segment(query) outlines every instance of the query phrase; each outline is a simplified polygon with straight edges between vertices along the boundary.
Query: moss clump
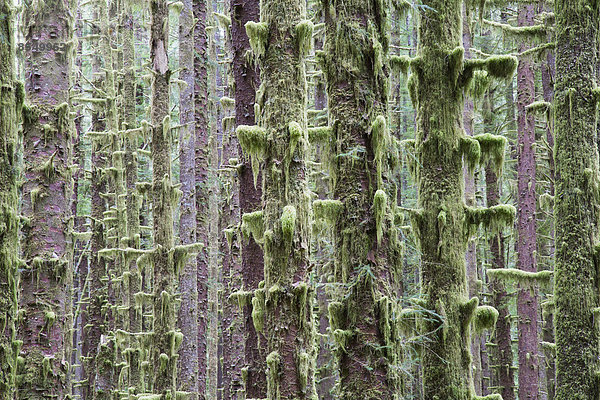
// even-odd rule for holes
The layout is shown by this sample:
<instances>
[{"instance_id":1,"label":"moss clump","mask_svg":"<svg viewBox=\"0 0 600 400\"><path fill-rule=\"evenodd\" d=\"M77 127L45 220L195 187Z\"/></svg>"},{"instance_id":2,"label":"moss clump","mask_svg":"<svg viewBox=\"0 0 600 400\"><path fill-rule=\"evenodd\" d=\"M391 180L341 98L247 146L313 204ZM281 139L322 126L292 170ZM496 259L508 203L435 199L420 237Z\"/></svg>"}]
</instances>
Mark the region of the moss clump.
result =
<instances>
[{"instance_id":1,"label":"moss clump","mask_svg":"<svg viewBox=\"0 0 600 400\"><path fill-rule=\"evenodd\" d=\"M235 106L235 99L228 97L225 96L220 98L220 103L224 110L230 110L234 108Z\"/></svg>"},{"instance_id":2,"label":"moss clump","mask_svg":"<svg viewBox=\"0 0 600 400\"><path fill-rule=\"evenodd\" d=\"M500 232L498 231L513 224L516 214L516 210L514 206L510 205L497 205L489 208L477 207L466 207L466 222L468 225L469 237L473 233L477 226L482 225L487 229L494 233Z\"/></svg>"},{"instance_id":3,"label":"moss clump","mask_svg":"<svg viewBox=\"0 0 600 400\"><path fill-rule=\"evenodd\" d=\"M410 67L411 59L409 56L403 55L399 56L393 55L389 58L391 68L393 71L402 73L403 75L407 75L409 67Z\"/></svg>"},{"instance_id":4,"label":"moss clump","mask_svg":"<svg viewBox=\"0 0 600 400\"><path fill-rule=\"evenodd\" d=\"M230 30L231 24L231 20L230 16L221 13L215 12L213 14L221 26L226 30Z\"/></svg>"},{"instance_id":5,"label":"moss clump","mask_svg":"<svg viewBox=\"0 0 600 400\"><path fill-rule=\"evenodd\" d=\"M487 71L481 70L477 70L473 72L473 76L470 82L469 88L469 92L472 97L477 100L481 99L490 86L491 80L490 76Z\"/></svg>"},{"instance_id":6,"label":"moss clump","mask_svg":"<svg viewBox=\"0 0 600 400\"><path fill-rule=\"evenodd\" d=\"M264 243L264 230L263 211L256 211L251 213L246 213L242 215L242 221L241 230L245 237L252 235L253 239L258 243Z\"/></svg>"},{"instance_id":7,"label":"moss clump","mask_svg":"<svg viewBox=\"0 0 600 400\"><path fill-rule=\"evenodd\" d=\"M377 190L374 197L373 204L374 214L375 212L377 241L380 246L383 235L383 229L386 212L387 204L387 194L382 190Z\"/></svg>"},{"instance_id":8,"label":"moss clump","mask_svg":"<svg viewBox=\"0 0 600 400\"><path fill-rule=\"evenodd\" d=\"M551 103L544 101L537 101L530 104L525 107L528 112L535 112L533 113L542 112L548 112L552 107L552 103Z\"/></svg>"},{"instance_id":9,"label":"moss clump","mask_svg":"<svg viewBox=\"0 0 600 400\"><path fill-rule=\"evenodd\" d=\"M307 129L309 142L312 144L325 144L329 142L332 138L333 131L331 127L328 126L324 127L315 127Z\"/></svg>"},{"instance_id":10,"label":"moss clump","mask_svg":"<svg viewBox=\"0 0 600 400\"><path fill-rule=\"evenodd\" d=\"M255 186L256 188L260 164L259 164L264 158L266 147L266 130L258 126L254 126L240 125L236 130L236 132L240 145L245 153L250 155Z\"/></svg>"},{"instance_id":11,"label":"moss clump","mask_svg":"<svg viewBox=\"0 0 600 400\"><path fill-rule=\"evenodd\" d=\"M312 22L309 20L305 20L298 23L295 28L296 34L296 43L298 51L301 57L307 55L310 51L312 47L312 39L314 27Z\"/></svg>"},{"instance_id":12,"label":"moss clump","mask_svg":"<svg viewBox=\"0 0 600 400\"><path fill-rule=\"evenodd\" d=\"M553 271L548 271L530 272L512 268L500 268L496 269L488 269L487 272L488 276L499 279L517 282L517 283L532 286L537 283L546 286L551 282L553 275Z\"/></svg>"},{"instance_id":13,"label":"moss clump","mask_svg":"<svg viewBox=\"0 0 600 400\"><path fill-rule=\"evenodd\" d=\"M296 221L296 207L289 205L284 207L280 220L283 236L283 237L288 246L292 241L295 229Z\"/></svg>"},{"instance_id":14,"label":"moss clump","mask_svg":"<svg viewBox=\"0 0 600 400\"><path fill-rule=\"evenodd\" d=\"M481 148L479 142L473 138L468 136L465 136L460 139L460 149L463 155L465 162L470 173L472 174L475 170L479 164L481 159Z\"/></svg>"},{"instance_id":15,"label":"moss clump","mask_svg":"<svg viewBox=\"0 0 600 400\"><path fill-rule=\"evenodd\" d=\"M343 203L338 200L317 200L313 202L313 210L315 219L321 219L332 225L336 223L337 220L343 209Z\"/></svg>"},{"instance_id":16,"label":"moss clump","mask_svg":"<svg viewBox=\"0 0 600 400\"><path fill-rule=\"evenodd\" d=\"M503 400L502 396L499 394L490 394L492 395L482 396L476 396L476 395L472 397L472 400Z\"/></svg>"},{"instance_id":17,"label":"moss clump","mask_svg":"<svg viewBox=\"0 0 600 400\"><path fill-rule=\"evenodd\" d=\"M460 75L463 70L464 62L464 47L460 46L453 49L450 53L448 59L448 64L449 72L452 82L456 84Z\"/></svg>"},{"instance_id":18,"label":"moss clump","mask_svg":"<svg viewBox=\"0 0 600 400\"><path fill-rule=\"evenodd\" d=\"M482 134L474 136L473 138L479 142L481 153L481 158L480 163L485 166L489 162L491 166L498 175L500 174L503 167L504 162L505 150L507 142L507 139L503 136L488 134Z\"/></svg>"},{"instance_id":19,"label":"moss clump","mask_svg":"<svg viewBox=\"0 0 600 400\"><path fill-rule=\"evenodd\" d=\"M270 398L276 399L280 398L279 392L280 392L279 384L279 380L281 359L279 354L277 351L273 351L266 356L267 372L266 370L267 378L267 393L276 395Z\"/></svg>"},{"instance_id":20,"label":"moss clump","mask_svg":"<svg viewBox=\"0 0 600 400\"><path fill-rule=\"evenodd\" d=\"M539 198L539 204L541 209L545 211L550 211L554 206L555 197L551 195L548 193L543 193Z\"/></svg>"},{"instance_id":21,"label":"moss clump","mask_svg":"<svg viewBox=\"0 0 600 400\"><path fill-rule=\"evenodd\" d=\"M269 31L267 23L261 22L257 23L257 22L250 21L245 24L246 32L249 38L249 41L253 51L257 58L261 57L265 54Z\"/></svg>"},{"instance_id":22,"label":"moss clump","mask_svg":"<svg viewBox=\"0 0 600 400\"><path fill-rule=\"evenodd\" d=\"M489 75L494 78L499 79L505 79L507 80L512 78L516 70L518 63L517 58L513 56L503 55L499 55L490 57L485 60L486 69Z\"/></svg>"},{"instance_id":23,"label":"moss clump","mask_svg":"<svg viewBox=\"0 0 600 400\"><path fill-rule=\"evenodd\" d=\"M475 329L477 332L481 332L487 329L494 329L500 312L493 307L489 306L480 306L476 308L474 318L473 320Z\"/></svg>"},{"instance_id":24,"label":"moss clump","mask_svg":"<svg viewBox=\"0 0 600 400\"><path fill-rule=\"evenodd\" d=\"M256 290L252 299L252 311L251 315L255 329L258 333L263 332L264 328L265 302L265 288L261 288Z\"/></svg>"},{"instance_id":25,"label":"moss clump","mask_svg":"<svg viewBox=\"0 0 600 400\"><path fill-rule=\"evenodd\" d=\"M384 156L390 148L391 143L387 128L387 123L385 117L381 115L378 115L371 127L372 144L373 148L378 180L378 188L383 187L383 164Z\"/></svg>"},{"instance_id":26,"label":"moss clump","mask_svg":"<svg viewBox=\"0 0 600 400\"><path fill-rule=\"evenodd\" d=\"M298 359L298 370L299 376L298 378L300 386L300 390L305 393L307 388L310 368L311 358L309 354L303 351L299 354Z\"/></svg>"}]
</instances>

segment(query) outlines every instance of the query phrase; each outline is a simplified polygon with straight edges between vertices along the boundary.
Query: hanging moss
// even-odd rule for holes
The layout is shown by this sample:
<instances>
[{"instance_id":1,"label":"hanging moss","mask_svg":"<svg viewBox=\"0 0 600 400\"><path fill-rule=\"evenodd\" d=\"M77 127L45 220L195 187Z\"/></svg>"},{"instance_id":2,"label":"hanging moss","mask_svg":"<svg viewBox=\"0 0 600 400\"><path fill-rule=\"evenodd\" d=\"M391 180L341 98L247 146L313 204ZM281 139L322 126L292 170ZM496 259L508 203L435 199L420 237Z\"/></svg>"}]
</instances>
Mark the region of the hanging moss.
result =
<instances>
[{"instance_id":1,"label":"hanging moss","mask_svg":"<svg viewBox=\"0 0 600 400\"><path fill-rule=\"evenodd\" d=\"M473 72L473 76L470 82L469 90L469 94L474 98L472 99L478 100L482 98L488 89L491 83L491 78L487 71L481 70L477 70Z\"/></svg>"},{"instance_id":2,"label":"hanging moss","mask_svg":"<svg viewBox=\"0 0 600 400\"><path fill-rule=\"evenodd\" d=\"M313 202L313 210L315 219L321 219L325 220L328 224L333 225L335 224L340 214L343 210L343 203L338 200L317 200Z\"/></svg>"},{"instance_id":3,"label":"hanging moss","mask_svg":"<svg viewBox=\"0 0 600 400\"><path fill-rule=\"evenodd\" d=\"M312 22L308 19L297 24L295 28L296 36L296 43L298 51L301 57L307 55L310 51L312 47L312 43L313 31L314 27Z\"/></svg>"},{"instance_id":4,"label":"hanging moss","mask_svg":"<svg viewBox=\"0 0 600 400\"><path fill-rule=\"evenodd\" d=\"M266 358L267 370L267 389L269 394L271 394L270 400L280 400L280 389L279 380L281 359L279 353L273 350Z\"/></svg>"},{"instance_id":5,"label":"hanging moss","mask_svg":"<svg viewBox=\"0 0 600 400\"><path fill-rule=\"evenodd\" d=\"M487 134L482 134L472 137L479 142L481 153L481 158L480 162L483 167L489 163L498 176L501 174L504 162L505 150L507 142L506 137L497 135Z\"/></svg>"},{"instance_id":6,"label":"hanging moss","mask_svg":"<svg viewBox=\"0 0 600 400\"><path fill-rule=\"evenodd\" d=\"M553 273L552 271L529 272L513 268L501 268L497 269L488 269L487 272L488 276L495 278L511 281L530 286L536 284L547 286L552 281Z\"/></svg>"},{"instance_id":7,"label":"hanging moss","mask_svg":"<svg viewBox=\"0 0 600 400\"><path fill-rule=\"evenodd\" d=\"M383 188L383 168L384 156L389 149L391 144L390 137L387 130L387 125L385 117L379 115L372 124L371 129L372 143L377 171L378 183L378 188Z\"/></svg>"},{"instance_id":8,"label":"hanging moss","mask_svg":"<svg viewBox=\"0 0 600 400\"><path fill-rule=\"evenodd\" d=\"M376 220L377 241L380 245L383 236L383 232L384 222L386 214L387 202L387 194L382 190L377 190L374 197L373 203L373 207Z\"/></svg>"},{"instance_id":9,"label":"hanging moss","mask_svg":"<svg viewBox=\"0 0 600 400\"><path fill-rule=\"evenodd\" d=\"M312 144L324 144L329 143L332 137L333 132L331 127L326 126L324 127L316 127L308 128L307 130L309 142Z\"/></svg>"},{"instance_id":10,"label":"hanging moss","mask_svg":"<svg viewBox=\"0 0 600 400\"><path fill-rule=\"evenodd\" d=\"M518 63L517 58L513 56L503 55L498 55L496 56L491 56L485 60L486 69L489 75L494 78L499 79L511 79L515 73Z\"/></svg>"},{"instance_id":11,"label":"hanging moss","mask_svg":"<svg viewBox=\"0 0 600 400\"><path fill-rule=\"evenodd\" d=\"M250 21L245 24L246 32L249 38L250 44L255 55L258 58L262 57L265 54L269 31L268 26L265 22L256 22Z\"/></svg>"},{"instance_id":12,"label":"hanging moss","mask_svg":"<svg viewBox=\"0 0 600 400\"><path fill-rule=\"evenodd\" d=\"M262 211L257 211L250 213L246 213L242 215L242 222L241 229L243 234L247 237L252 236L254 240L258 243L264 243L264 231L265 231Z\"/></svg>"},{"instance_id":13,"label":"hanging moss","mask_svg":"<svg viewBox=\"0 0 600 400\"><path fill-rule=\"evenodd\" d=\"M255 188L256 186L260 167L259 162L264 159L266 148L266 130L258 126L252 126L240 125L236 130L236 132L240 145L245 153L249 155L251 159Z\"/></svg>"},{"instance_id":14,"label":"hanging moss","mask_svg":"<svg viewBox=\"0 0 600 400\"><path fill-rule=\"evenodd\" d=\"M252 299L252 315L253 324L257 332L261 333L264 329L265 302L265 292L264 288L260 288L254 291L254 296Z\"/></svg>"},{"instance_id":15,"label":"hanging moss","mask_svg":"<svg viewBox=\"0 0 600 400\"><path fill-rule=\"evenodd\" d=\"M523 37L536 40L543 41L547 39L547 35L548 29L546 25L542 24L530 26L522 26L514 27L514 26L484 19L483 22L488 25L501 29L503 33L510 34L508 35Z\"/></svg>"},{"instance_id":16,"label":"hanging moss","mask_svg":"<svg viewBox=\"0 0 600 400\"><path fill-rule=\"evenodd\" d=\"M549 212L554 206L555 197L551 195L548 193L543 193L539 198L539 204L541 209L545 211Z\"/></svg>"},{"instance_id":17,"label":"hanging moss","mask_svg":"<svg viewBox=\"0 0 600 400\"><path fill-rule=\"evenodd\" d=\"M213 16L214 15L221 26L221 27L227 31L230 31L231 27L231 19L229 15L221 14L223 13L213 12Z\"/></svg>"},{"instance_id":18,"label":"hanging moss","mask_svg":"<svg viewBox=\"0 0 600 400\"><path fill-rule=\"evenodd\" d=\"M472 400L503 400L502 396L499 394L490 394L492 395L480 396L474 395L472 398Z\"/></svg>"},{"instance_id":19,"label":"hanging moss","mask_svg":"<svg viewBox=\"0 0 600 400\"><path fill-rule=\"evenodd\" d=\"M393 54L390 58L390 66L394 72L402 74L406 76L408 74L408 70L410 66L411 60L409 56L404 55L398 56Z\"/></svg>"},{"instance_id":20,"label":"hanging moss","mask_svg":"<svg viewBox=\"0 0 600 400\"><path fill-rule=\"evenodd\" d=\"M292 241L296 224L296 207L289 205L284 207L281 217L281 226L284 239L289 246Z\"/></svg>"},{"instance_id":21,"label":"hanging moss","mask_svg":"<svg viewBox=\"0 0 600 400\"><path fill-rule=\"evenodd\" d=\"M456 84L460 75L463 70L464 62L464 48L461 46L455 48L450 52L448 60L448 65L450 77L452 81Z\"/></svg>"},{"instance_id":22,"label":"hanging moss","mask_svg":"<svg viewBox=\"0 0 600 400\"><path fill-rule=\"evenodd\" d=\"M514 222L516 214L516 210L514 206L510 205L497 205L488 208L478 207L466 207L466 222L470 228L468 229L471 234L477 226L482 225L487 229L494 233L498 233L503 228L511 226Z\"/></svg>"},{"instance_id":23,"label":"hanging moss","mask_svg":"<svg viewBox=\"0 0 600 400\"><path fill-rule=\"evenodd\" d=\"M224 110L229 111L227 110L232 110L235 106L235 99L228 97L225 96L220 98L220 103Z\"/></svg>"},{"instance_id":24,"label":"hanging moss","mask_svg":"<svg viewBox=\"0 0 600 400\"><path fill-rule=\"evenodd\" d=\"M300 390L304 393L306 392L308 384L309 373L310 371L311 356L307 353L303 351L299 354L298 361L299 380L300 386Z\"/></svg>"},{"instance_id":25,"label":"hanging moss","mask_svg":"<svg viewBox=\"0 0 600 400\"><path fill-rule=\"evenodd\" d=\"M464 157L469 173L473 174L475 170L480 163L481 157L481 148L479 142L473 138L469 136L463 136L460 140L460 149Z\"/></svg>"},{"instance_id":26,"label":"hanging moss","mask_svg":"<svg viewBox=\"0 0 600 400\"><path fill-rule=\"evenodd\" d=\"M485 330L491 330L495 327L499 314L498 310L493 307L489 306L478 306L475 311L474 319L473 319L475 330L478 332L482 332Z\"/></svg>"}]
</instances>

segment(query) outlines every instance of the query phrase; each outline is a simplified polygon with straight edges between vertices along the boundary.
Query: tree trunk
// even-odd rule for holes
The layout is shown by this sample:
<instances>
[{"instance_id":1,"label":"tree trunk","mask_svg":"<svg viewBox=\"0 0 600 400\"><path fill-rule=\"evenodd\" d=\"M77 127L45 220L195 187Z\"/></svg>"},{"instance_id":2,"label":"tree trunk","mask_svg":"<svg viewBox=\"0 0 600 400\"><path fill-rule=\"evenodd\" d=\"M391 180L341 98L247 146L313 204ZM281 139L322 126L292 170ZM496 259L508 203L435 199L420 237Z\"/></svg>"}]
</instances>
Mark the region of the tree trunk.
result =
<instances>
[{"instance_id":1,"label":"tree trunk","mask_svg":"<svg viewBox=\"0 0 600 400\"><path fill-rule=\"evenodd\" d=\"M153 392L163 400L175 397L177 349L182 340L181 333L175 331L176 324L175 301L176 281L177 277L174 255L173 209L177 203L177 190L171 182L171 153L169 103L169 83L171 72L169 68L167 52L168 46L168 10L166 0L152 0L150 5L152 18L150 43L152 76L153 74L151 113L152 133L152 150L153 172L152 186L154 247L152 254L154 271L153 300L153 344L152 353L154 377L153 382Z\"/></svg>"},{"instance_id":2,"label":"tree trunk","mask_svg":"<svg viewBox=\"0 0 600 400\"><path fill-rule=\"evenodd\" d=\"M194 58L194 40L193 5L191 0L184 0L182 11L179 18L179 63L182 69L178 78L186 83L186 87L180 92L180 122L182 126L179 130L180 180L182 193L180 201L179 232L181 244L188 245L197 242L196 179L195 169L196 165L195 155L196 141L194 86L195 81ZM177 325L183 335L184 340L179 350L178 369L178 390L190 393L190 400L198 400L198 371L199 367L198 346L198 267L196 259L190 257L185 264L179 278L179 290L181 294L181 304L178 315ZM209 245L205 241L203 245Z\"/></svg>"},{"instance_id":3,"label":"tree trunk","mask_svg":"<svg viewBox=\"0 0 600 400\"><path fill-rule=\"evenodd\" d=\"M207 0L201 0L193 3L193 15L196 22L194 32L194 93L195 111L194 109L196 143L195 148L195 176L197 223L197 241L204 244L197 257L198 324L197 329L198 373L198 392L200 400L206 399L207 365L207 344L206 337L207 333L208 293L208 251L209 247L208 226L208 181L207 177L209 161L208 155L209 135L208 112L208 74L207 70L208 58L208 40L206 31L207 11Z\"/></svg>"},{"instance_id":4,"label":"tree trunk","mask_svg":"<svg viewBox=\"0 0 600 400\"><path fill-rule=\"evenodd\" d=\"M0 48L0 205L0 283L3 293L0 297L0 309L3 313L2 330L0 334L0 400L11 400L15 397L17 366L17 360L22 342L17 340L15 323L18 306L18 260L19 248L18 187L17 182L19 174L17 166L18 138L18 126L24 94L22 83L16 81L15 56L13 10L12 1L4 0L0 2L0 15L4 16L0 21L0 40L3 44Z\"/></svg>"},{"instance_id":5,"label":"tree trunk","mask_svg":"<svg viewBox=\"0 0 600 400\"><path fill-rule=\"evenodd\" d=\"M71 305L68 292L72 262L69 252L72 222L70 218L71 176L71 135L69 97L72 52L68 44L72 38L72 4L62 0L44 2L43 10L40 2L25 9L25 38L28 44L52 42L62 44L58 50L34 51L26 47L24 56L26 76L25 86L28 104L24 111L24 122L23 126L25 171L23 190L23 214L30 219L28 226L23 232L23 256L27 266L21 274L20 308L27 316L19 327L19 337L23 342L22 351L27 355L20 380L18 399L41 399L53 394L60 398L69 395L66 366L70 360L70 329L69 320Z\"/></svg>"},{"instance_id":6,"label":"tree trunk","mask_svg":"<svg viewBox=\"0 0 600 400\"><path fill-rule=\"evenodd\" d=\"M308 286L310 229L309 220L310 210L305 163L307 150L306 115L307 94L304 57L310 45L313 24L306 20L305 0L262 0L261 5L261 23L248 22L246 27L254 53L260 62L262 83L256 101L259 111L259 127L239 126L237 132L242 148L251 156L255 172L260 160L264 160L263 178L264 204L262 211L244 215L242 227L251 231L256 241L264 241L264 287L256 290L253 299L253 321L258 331L264 332L267 339L267 396L268 400L283 399L309 399L315 397L314 374L314 350L312 292Z\"/></svg>"},{"instance_id":7,"label":"tree trunk","mask_svg":"<svg viewBox=\"0 0 600 400\"><path fill-rule=\"evenodd\" d=\"M559 0L555 2L556 26L556 75L554 105L556 144L556 172L555 225L556 233L555 300L557 400L598 398L600 391L597 375L599 354L598 345L597 312L599 304L598 275L596 260L598 230L597 207L598 158L597 135L598 83L595 74L598 55L599 3L581 0L572 1Z\"/></svg>"},{"instance_id":8,"label":"tree trunk","mask_svg":"<svg viewBox=\"0 0 600 400\"><path fill-rule=\"evenodd\" d=\"M329 149L323 152L333 183L335 202L326 206L331 209L323 213L334 224L335 252L335 280L341 288L329 305L330 328L335 345L340 380L339 395L341 399L394 399L400 392L398 331L391 318L400 312L394 301L402 274L401 253L398 231L388 218L395 211L397 190L391 179L390 162L395 162L394 141L388 129L388 116L389 66L387 62L389 39L386 29L388 20L387 9L381 1L327 1L324 6L326 33L326 41L321 60L327 82L332 137L325 142ZM325 203L315 208L317 218L322 218L319 208L324 207Z\"/></svg>"},{"instance_id":9,"label":"tree trunk","mask_svg":"<svg viewBox=\"0 0 600 400\"><path fill-rule=\"evenodd\" d=\"M535 101L535 89L533 63L527 56L523 56L520 60L517 72L517 123L518 133L517 156L517 181L518 193L517 197L518 211L516 253L517 251L517 268L523 271L537 273L536 228L536 179L535 134L535 113L527 111L526 107ZM539 395L539 348L538 325L539 315L538 292L534 282L519 284L517 303L519 341L518 346L518 356L519 364L518 387L519 399L537 400ZM534 25L535 5L527 4L519 7L518 26L529 26ZM523 52L532 46L524 38L519 47L519 51Z\"/></svg>"},{"instance_id":10,"label":"tree trunk","mask_svg":"<svg viewBox=\"0 0 600 400\"><path fill-rule=\"evenodd\" d=\"M244 26L249 21L259 21L259 0L231 0L232 41L233 61L233 73L235 84L235 121L236 127L242 125L253 125L255 121L254 105L255 101L255 92L259 85L259 71L253 62L247 60L246 54L251 48ZM244 302L245 352L246 367L245 374L245 390L247 398L266 398L265 358L264 347L259 346L259 335L264 344L266 340L261 333L257 333L252 320L252 306L251 302ZM246 238L242 237L241 241L243 288L248 291L258 289L258 283L264 279L263 250L252 237ZM251 166L249 158L243 155L242 148L238 149L242 166L238 169L240 213L250 213L261 209L262 188L254 186Z\"/></svg>"}]
</instances>

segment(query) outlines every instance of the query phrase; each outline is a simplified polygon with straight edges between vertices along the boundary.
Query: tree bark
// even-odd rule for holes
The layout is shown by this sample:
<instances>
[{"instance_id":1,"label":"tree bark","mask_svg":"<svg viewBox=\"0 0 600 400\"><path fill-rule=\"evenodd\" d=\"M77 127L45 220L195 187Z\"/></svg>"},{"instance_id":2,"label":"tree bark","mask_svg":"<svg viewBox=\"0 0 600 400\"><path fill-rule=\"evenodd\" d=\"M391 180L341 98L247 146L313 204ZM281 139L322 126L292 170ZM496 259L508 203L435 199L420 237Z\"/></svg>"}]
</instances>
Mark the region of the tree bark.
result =
<instances>
[{"instance_id":1,"label":"tree bark","mask_svg":"<svg viewBox=\"0 0 600 400\"><path fill-rule=\"evenodd\" d=\"M598 157L596 116L598 108L597 80L595 73L598 57L599 3L581 0L572 1L559 0L555 2L556 28L556 73L554 107L556 143L556 189L555 208L556 256L555 279L556 367L557 381L556 400L598 398L600 390L596 372L599 360L597 318L597 309L599 305L598 274L596 260L598 230L597 207Z\"/></svg>"},{"instance_id":2,"label":"tree bark","mask_svg":"<svg viewBox=\"0 0 600 400\"><path fill-rule=\"evenodd\" d=\"M534 63L525 55L520 60L517 72L517 127L518 131L517 156L517 186L518 190L517 201L517 269L528 272L537 272L536 200L536 174L535 139L535 113L526 110L527 106L535 101ZM519 342L518 340L518 357L519 361L518 384L519 399L537 400L539 395L539 359L540 355L539 346L538 327L539 313L538 292L534 282L519 284L517 303ZM529 4L519 6L518 26L529 26L534 25L535 5ZM523 52L531 47L529 41L524 39L519 46L519 51Z\"/></svg>"}]
</instances>

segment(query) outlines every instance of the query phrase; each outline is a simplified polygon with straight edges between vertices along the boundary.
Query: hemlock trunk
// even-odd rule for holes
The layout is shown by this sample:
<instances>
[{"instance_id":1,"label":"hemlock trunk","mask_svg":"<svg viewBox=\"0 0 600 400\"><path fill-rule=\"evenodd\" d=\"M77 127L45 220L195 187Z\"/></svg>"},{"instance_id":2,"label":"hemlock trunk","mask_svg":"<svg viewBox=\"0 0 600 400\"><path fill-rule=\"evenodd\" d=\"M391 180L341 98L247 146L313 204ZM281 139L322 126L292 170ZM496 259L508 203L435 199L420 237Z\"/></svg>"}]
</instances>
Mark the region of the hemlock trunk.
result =
<instances>
[{"instance_id":1,"label":"hemlock trunk","mask_svg":"<svg viewBox=\"0 0 600 400\"><path fill-rule=\"evenodd\" d=\"M5 400L13 399L16 388L17 359L23 341L17 340L15 324L18 306L18 258L19 250L18 227L18 190L17 179L19 174L17 166L18 136L18 126L24 94L22 83L16 81L14 34L15 30L13 19L14 13L11 0L1 0L0 5L0 15L4 16L0 21L0 100L0 283L3 293L0 297L0 309L3 313L2 320L3 329L0 333L0 399Z\"/></svg>"},{"instance_id":2,"label":"hemlock trunk","mask_svg":"<svg viewBox=\"0 0 600 400\"><path fill-rule=\"evenodd\" d=\"M70 218L71 178L71 133L69 95L72 54L71 45L65 45L62 49L35 52L30 48L24 52L26 77L25 86L28 105L24 109L23 131L24 137L24 156L23 213L29 220L29 224L23 231L23 257L27 265L21 273L20 288L20 308L26 315L19 327L19 339L23 341L22 351L27 354L19 381L18 399L39 399L54 396L63 397L69 395L68 371L64 367L70 360L70 312L71 305L68 291L71 278L71 266L70 249L72 222ZM43 3L35 3L25 6L25 40L32 45L33 41L71 43L73 28L72 13L73 3L65 0L53 0Z\"/></svg>"},{"instance_id":3,"label":"hemlock trunk","mask_svg":"<svg viewBox=\"0 0 600 400\"><path fill-rule=\"evenodd\" d=\"M598 332L597 318L599 309L598 269L598 174L597 119L599 92L595 69L598 61L599 5L598 1L578 0L557 0L555 4L556 26L556 73L554 105L556 144L556 176L555 217L556 248L555 286L556 360L556 400L597 398L600 393L598 374L599 367Z\"/></svg>"},{"instance_id":4,"label":"hemlock trunk","mask_svg":"<svg viewBox=\"0 0 600 400\"><path fill-rule=\"evenodd\" d=\"M263 180L263 210L243 215L242 230L253 235L255 240L263 242L264 256L264 286L254 291L252 315L255 327L266 335L267 399L309 399L314 397L314 335L312 301L312 290L308 287L309 258L310 204L311 196L307 187L305 162L307 149L306 112L307 93L304 58L310 47L312 36L312 23L306 20L305 0L262 0L261 5L261 18L259 23L249 22L245 25L254 54L258 59L261 70L261 86L257 93L256 104L259 126L238 126L237 131L243 150L251 157L255 178L259 162L264 159Z\"/></svg>"},{"instance_id":5,"label":"hemlock trunk","mask_svg":"<svg viewBox=\"0 0 600 400\"><path fill-rule=\"evenodd\" d=\"M395 300L402 273L399 233L393 223L396 202L397 188L392 180L390 171L398 162L397 143L387 130L389 85L387 1L335 0L324 2L326 37L324 50L318 56L326 77L330 120L323 156L333 182L334 200L320 200L315 203L315 217L324 219L334 226L335 248L335 280L341 288L329 304L330 329L334 341L340 380L339 395L341 399L396 399L400 397L398 307Z\"/></svg>"}]
</instances>

